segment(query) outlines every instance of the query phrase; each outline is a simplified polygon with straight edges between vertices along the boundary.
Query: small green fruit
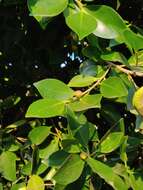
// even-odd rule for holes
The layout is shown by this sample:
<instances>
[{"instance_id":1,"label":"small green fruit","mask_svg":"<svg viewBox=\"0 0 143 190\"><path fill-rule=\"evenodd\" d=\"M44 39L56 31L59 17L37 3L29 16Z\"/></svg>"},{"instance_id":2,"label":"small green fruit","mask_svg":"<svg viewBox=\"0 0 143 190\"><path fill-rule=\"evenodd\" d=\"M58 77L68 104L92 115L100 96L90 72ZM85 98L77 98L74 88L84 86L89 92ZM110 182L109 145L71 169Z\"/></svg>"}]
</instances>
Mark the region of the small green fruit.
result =
<instances>
[{"instance_id":1,"label":"small green fruit","mask_svg":"<svg viewBox=\"0 0 143 190\"><path fill-rule=\"evenodd\" d=\"M135 93L133 97L133 105L139 113L139 114L143 116L143 87L142 87L138 89Z\"/></svg>"},{"instance_id":2,"label":"small green fruit","mask_svg":"<svg viewBox=\"0 0 143 190\"><path fill-rule=\"evenodd\" d=\"M87 153L83 152L80 153L80 157L82 160L86 160L88 156Z\"/></svg>"}]
</instances>

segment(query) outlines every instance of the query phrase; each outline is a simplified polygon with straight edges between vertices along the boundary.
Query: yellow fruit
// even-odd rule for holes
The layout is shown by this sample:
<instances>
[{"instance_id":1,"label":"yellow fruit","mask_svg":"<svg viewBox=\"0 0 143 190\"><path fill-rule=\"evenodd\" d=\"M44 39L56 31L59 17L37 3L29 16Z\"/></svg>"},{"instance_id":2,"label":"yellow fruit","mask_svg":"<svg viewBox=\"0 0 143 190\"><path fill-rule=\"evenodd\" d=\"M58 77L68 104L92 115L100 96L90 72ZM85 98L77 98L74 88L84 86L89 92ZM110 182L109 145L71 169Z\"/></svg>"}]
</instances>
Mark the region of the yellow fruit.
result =
<instances>
[{"instance_id":1,"label":"yellow fruit","mask_svg":"<svg viewBox=\"0 0 143 190\"><path fill-rule=\"evenodd\" d=\"M139 113L139 114L143 116L143 87L142 87L138 89L135 93L133 97L133 105Z\"/></svg>"},{"instance_id":2,"label":"yellow fruit","mask_svg":"<svg viewBox=\"0 0 143 190\"><path fill-rule=\"evenodd\" d=\"M80 157L82 160L86 160L88 156L87 153L83 152L80 153Z\"/></svg>"},{"instance_id":3,"label":"yellow fruit","mask_svg":"<svg viewBox=\"0 0 143 190\"><path fill-rule=\"evenodd\" d=\"M78 98L80 98L81 97L83 92L79 90L78 90L74 92L74 96Z\"/></svg>"}]
</instances>

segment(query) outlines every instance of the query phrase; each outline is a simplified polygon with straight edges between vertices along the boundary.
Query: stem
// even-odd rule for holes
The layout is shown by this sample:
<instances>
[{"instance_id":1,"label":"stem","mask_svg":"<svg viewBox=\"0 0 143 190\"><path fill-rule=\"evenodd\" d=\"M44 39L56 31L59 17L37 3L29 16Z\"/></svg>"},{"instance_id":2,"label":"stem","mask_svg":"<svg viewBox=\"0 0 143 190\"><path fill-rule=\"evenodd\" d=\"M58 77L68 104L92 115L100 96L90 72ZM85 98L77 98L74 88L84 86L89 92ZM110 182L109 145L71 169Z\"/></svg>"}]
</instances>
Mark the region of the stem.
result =
<instances>
[{"instance_id":1,"label":"stem","mask_svg":"<svg viewBox=\"0 0 143 190\"><path fill-rule=\"evenodd\" d=\"M120 71L128 75L138 76L139 77L143 77L143 72L133 71L123 68L124 67L126 66L124 65L118 65L111 62L106 62L107 64L116 68Z\"/></svg>"},{"instance_id":2,"label":"stem","mask_svg":"<svg viewBox=\"0 0 143 190\"><path fill-rule=\"evenodd\" d=\"M75 0L76 3L79 8L82 9L83 7L83 3L82 5L81 0Z\"/></svg>"},{"instance_id":3,"label":"stem","mask_svg":"<svg viewBox=\"0 0 143 190\"><path fill-rule=\"evenodd\" d=\"M110 66L103 75L102 75L98 81L95 82L97 83L95 83L88 89L81 94L81 97L89 93L91 92L89 91L91 91L97 86L101 83L102 79L103 81L110 69Z\"/></svg>"}]
</instances>

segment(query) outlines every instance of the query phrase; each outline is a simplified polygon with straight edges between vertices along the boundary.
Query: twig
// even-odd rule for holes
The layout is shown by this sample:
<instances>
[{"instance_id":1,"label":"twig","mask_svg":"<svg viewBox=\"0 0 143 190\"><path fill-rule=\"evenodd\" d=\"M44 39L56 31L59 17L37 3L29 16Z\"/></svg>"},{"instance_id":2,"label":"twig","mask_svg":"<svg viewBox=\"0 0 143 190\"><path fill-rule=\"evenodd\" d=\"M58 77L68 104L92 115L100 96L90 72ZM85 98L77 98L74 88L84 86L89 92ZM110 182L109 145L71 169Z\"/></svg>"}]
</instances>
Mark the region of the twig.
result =
<instances>
[{"instance_id":1,"label":"twig","mask_svg":"<svg viewBox=\"0 0 143 190\"><path fill-rule=\"evenodd\" d=\"M116 68L120 71L128 75L138 76L139 77L143 77L143 72L133 71L129 70L123 67L125 66L121 65L118 65L111 62L106 62L107 64Z\"/></svg>"},{"instance_id":2,"label":"twig","mask_svg":"<svg viewBox=\"0 0 143 190\"><path fill-rule=\"evenodd\" d=\"M100 80L95 81L97 82L95 83L89 88L81 94L81 97L87 94L97 86L101 83L101 82L106 76L110 69L110 66L106 71L99 79Z\"/></svg>"}]
</instances>

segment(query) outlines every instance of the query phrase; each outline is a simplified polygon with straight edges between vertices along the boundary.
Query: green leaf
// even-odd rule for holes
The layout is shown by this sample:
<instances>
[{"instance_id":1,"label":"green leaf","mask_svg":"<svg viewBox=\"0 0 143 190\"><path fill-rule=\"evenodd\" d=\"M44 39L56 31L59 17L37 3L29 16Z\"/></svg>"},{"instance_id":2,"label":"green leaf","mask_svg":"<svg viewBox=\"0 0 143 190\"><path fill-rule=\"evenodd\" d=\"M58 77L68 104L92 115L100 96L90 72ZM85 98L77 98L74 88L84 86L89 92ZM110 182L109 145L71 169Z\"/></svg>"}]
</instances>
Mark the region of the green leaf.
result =
<instances>
[{"instance_id":1,"label":"green leaf","mask_svg":"<svg viewBox=\"0 0 143 190\"><path fill-rule=\"evenodd\" d=\"M103 141L100 145L99 150L101 151L99 152L105 153L109 153L113 151L119 147L122 141L124 133L123 135L123 132L111 132Z\"/></svg>"},{"instance_id":2,"label":"green leaf","mask_svg":"<svg viewBox=\"0 0 143 190\"><path fill-rule=\"evenodd\" d=\"M64 11L64 10L67 6L68 4L68 0L58 0L55 4L55 1L51 0L28 0L28 7L32 15L32 16L37 17L37 16L40 17L52 17L57 15Z\"/></svg>"},{"instance_id":3,"label":"green leaf","mask_svg":"<svg viewBox=\"0 0 143 190\"><path fill-rule=\"evenodd\" d=\"M92 33L95 29L97 24L96 18L89 13L84 9L79 9L75 11L74 11L69 8L69 9L66 10L64 16L65 14L66 23L74 32L78 34L80 40L81 40L85 37Z\"/></svg>"},{"instance_id":4,"label":"green leaf","mask_svg":"<svg viewBox=\"0 0 143 190\"><path fill-rule=\"evenodd\" d=\"M143 36L137 34L128 29L126 30L125 30L123 34L125 42L129 47L131 49L133 49L137 51L137 50L142 49L143 49Z\"/></svg>"},{"instance_id":5,"label":"green leaf","mask_svg":"<svg viewBox=\"0 0 143 190\"><path fill-rule=\"evenodd\" d=\"M121 63L125 65L129 65L127 60L124 55L119 52L110 52L106 53L103 53L101 56L102 59L106 61L120 62Z\"/></svg>"},{"instance_id":6,"label":"green leaf","mask_svg":"<svg viewBox=\"0 0 143 190\"><path fill-rule=\"evenodd\" d=\"M43 178L38 177L40 176L34 175L33 176L32 175L28 181L27 190L44 190L45 188L44 183L42 179Z\"/></svg>"},{"instance_id":7,"label":"green leaf","mask_svg":"<svg viewBox=\"0 0 143 190\"><path fill-rule=\"evenodd\" d=\"M48 118L58 116L62 116L64 113L64 107L65 103L62 101L57 100L53 99L48 99L44 98L46 99L41 99L36 101L30 105L27 111L26 116L26 117L41 118Z\"/></svg>"},{"instance_id":8,"label":"green leaf","mask_svg":"<svg viewBox=\"0 0 143 190\"><path fill-rule=\"evenodd\" d=\"M109 77L109 78L105 80L101 83L100 90L102 95L107 98L114 98L126 96L128 95L128 92L124 84L120 78L118 77Z\"/></svg>"},{"instance_id":9,"label":"green leaf","mask_svg":"<svg viewBox=\"0 0 143 190\"><path fill-rule=\"evenodd\" d=\"M112 168L105 164L90 157L86 159L86 161L93 171L94 172L96 173L102 178L116 190L126 190L128 189L126 185L122 179L117 175L113 172Z\"/></svg>"},{"instance_id":10,"label":"green leaf","mask_svg":"<svg viewBox=\"0 0 143 190\"><path fill-rule=\"evenodd\" d=\"M3 177L6 179L10 181L12 181L16 180L16 155L14 153L6 151L7 152L3 152L0 156L0 173L2 173Z\"/></svg>"},{"instance_id":11,"label":"green leaf","mask_svg":"<svg viewBox=\"0 0 143 190\"><path fill-rule=\"evenodd\" d=\"M76 112L81 111L87 110L93 108L100 108L101 106L100 104L102 96L100 94L96 94L94 95L89 95L85 96L82 98L81 98L78 100L72 103L70 103L70 105L73 110L74 111L78 111Z\"/></svg>"},{"instance_id":12,"label":"green leaf","mask_svg":"<svg viewBox=\"0 0 143 190\"><path fill-rule=\"evenodd\" d=\"M48 165L51 166L60 166L68 157L69 155L70 154L62 150L60 150L56 152L51 155L50 156L48 160Z\"/></svg>"},{"instance_id":13,"label":"green leaf","mask_svg":"<svg viewBox=\"0 0 143 190\"><path fill-rule=\"evenodd\" d=\"M0 190L3 190L3 187L1 182L0 185Z\"/></svg>"},{"instance_id":14,"label":"green leaf","mask_svg":"<svg viewBox=\"0 0 143 190\"><path fill-rule=\"evenodd\" d=\"M97 26L93 33L97 36L102 38L111 39L115 38L121 34L126 28L126 26L123 20L117 12L112 8L108 6L102 5L97 5L93 6L87 6L88 10L87 12L96 18L97 22Z\"/></svg>"},{"instance_id":15,"label":"green leaf","mask_svg":"<svg viewBox=\"0 0 143 190\"><path fill-rule=\"evenodd\" d=\"M44 79L46 80L42 80L38 82L34 83L34 85L37 89L43 98L54 99L60 100L64 100L72 98L73 94L73 90L66 85L66 84L59 80L55 79Z\"/></svg>"},{"instance_id":16,"label":"green leaf","mask_svg":"<svg viewBox=\"0 0 143 190\"><path fill-rule=\"evenodd\" d=\"M37 127L31 130L28 136L32 143L33 144L39 145L40 144L47 138L50 133L50 127L44 126L41 126Z\"/></svg>"},{"instance_id":17,"label":"green leaf","mask_svg":"<svg viewBox=\"0 0 143 190\"><path fill-rule=\"evenodd\" d=\"M44 159L48 159L50 155L57 151L59 149L58 146L58 139L54 138L56 139L54 139L49 143L48 143L46 147L39 149L39 157Z\"/></svg>"},{"instance_id":18,"label":"green leaf","mask_svg":"<svg viewBox=\"0 0 143 190\"><path fill-rule=\"evenodd\" d=\"M98 48L90 45L88 45L88 46L82 49L82 54L88 58L94 61L94 62L98 62L100 59L101 53Z\"/></svg>"},{"instance_id":19,"label":"green leaf","mask_svg":"<svg viewBox=\"0 0 143 190\"><path fill-rule=\"evenodd\" d=\"M19 184L14 184L11 189L12 190L26 190L26 186L25 183L17 183Z\"/></svg>"},{"instance_id":20,"label":"green leaf","mask_svg":"<svg viewBox=\"0 0 143 190\"><path fill-rule=\"evenodd\" d=\"M90 85L96 81L97 81L97 77L96 79L95 77L86 75L86 76L81 75L77 75L71 79L68 85L68 86L73 87L85 87Z\"/></svg>"},{"instance_id":21,"label":"green leaf","mask_svg":"<svg viewBox=\"0 0 143 190\"><path fill-rule=\"evenodd\" d=\"M80 145L76 139L64 139L62 142L62 146L64 151L70 153L77 153L81 152L81 150Z\"/></svg>"},{"instance_id":22,"label":"green leaf","mask_svg":"<svg viewBox=\"0 0 143 190\"><path fill-rule=\"evenodd\" d=\"M66 185L71 183L77 180L80 176L83 170L84 166L84 161L80 159L80 156L76 154L73 154L68 157L68 158L62 166L57 172L54 177L55 182L62 185Z\"/></svg>"}]
</instances>

